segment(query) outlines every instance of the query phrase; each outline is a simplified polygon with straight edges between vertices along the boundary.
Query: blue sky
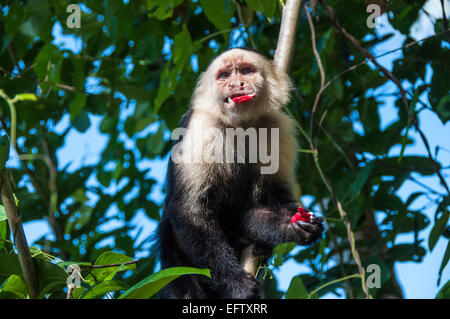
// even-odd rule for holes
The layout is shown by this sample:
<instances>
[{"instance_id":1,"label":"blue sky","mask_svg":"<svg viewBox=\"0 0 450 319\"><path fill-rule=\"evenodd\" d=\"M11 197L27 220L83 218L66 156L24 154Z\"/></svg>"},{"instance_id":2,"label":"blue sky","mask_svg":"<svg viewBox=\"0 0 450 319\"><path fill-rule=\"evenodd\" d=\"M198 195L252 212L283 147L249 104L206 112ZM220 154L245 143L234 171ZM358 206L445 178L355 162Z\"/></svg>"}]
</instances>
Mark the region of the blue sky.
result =
<instances>
[{"instance_id":1,"label":"blue sky","mask_svg":"<svg viewBox=\"0 0 450 319\"><path fill-rule=\"evenodd\" d=\"M436 285L437 275L447 243L442 237L438 242L432 253L428 253L422 263L407 262L395 264L395 270L406 297L411 298L434 298L439 289ZM102 151L107 143L107 136L101 134L98 127L102 117L90 116L92 125L84 134L80 133L72 128L66 138L64 147L59 150L57 154L60 168L70 164L69 169L74 170L83 165L98 162ZM428 138L432 150L438 145L444 148L438 153L438 159L443 166L450 166L450 125L443 126L435 114L426 110L420 113L419 119L421 128ZM161 204L164 198L161 189L164 182L167 163L167 157L153 161L143 160L139 163L139 168L152 168L147 177L156 179L158 183L152 192L151 197ZM280 269L274 272L279 280L279 287L282 291L287 289L292 277L309 270L292 260L285 263ZM56 24L53 30L54 43L63 48L78 52L81 48L81 40L73 36L64 36L60 25ZM35 221L24 224L27 238L30 244L43 235L51 232L45 221ZM397 112L393 104L395 99L388 97L383 97L384 106L380 108L381 126L385 127L397 118ZM433 27L427 16L422 13L417 23L412 27L412 34L415 39L421 39L433 34ZM156 223L148 219L143 212L139 212L131 222L143 229L137 243L145 239L156 227ZM376 47L371 51L376 55L402 46L404 37L398 33L391 39ZM407 148L405 154L425 154L425 149L417 133L410 129L409 136L415 139L415 144ZM399 196L404 200L410 194L422 188L413 182L406 182L398 192ZM423 183L443 193L445 193L436 176L424 178L419 175L414 176ZM429 0L424 8L433 16L438 17L442 15L439 0ZM392 69L392 61L401 56L401 50L379 59L380 63L389 69ZM383 15L376 30L379 35L394 31ZM375 96L380 93L395 92L396 88L392 83L388 83L374 91ZM70 124L68 115L54 126L55 131L61 132ZM121 223L117 221L112 221L100 226L99 231L121 227ZM133 112L134 106L132 102L127 108L121 106L121 120ZM412 234L398 236L396 243L412 242ZM126 144L128 148L133 149L134 141L129 139L124 132L120 137ZM425 197L419 197L412 208L416 209L425 205L427 201ZM430 220L434 220L435 205L422 212L428 216ZM426 250L431 225L425 231L420 234L420 239L424 239ZM96 79L92 78L86 83L93 91L97 90L96 85ZM449 265L441 281L441 286L450 279ZM140 134L144 135L158 127L153 123ZM118 191L123 183L109 187L108 191L113 192ZM102 245L114 245L114 240L110 238L102 242ZM398 155L401 147L396 147L391 150L390 155ZM107 214L114 216L118 211L113 206ZM13 157L7 164L13 166L17 165L17 160ZM421 100L428 105L427 94L421 96ZM427 82L432 74L432 70L428 67L427 74ZM91 185L97 185L94 177L87 182ZM447 0L446 13L450 12L450 6ZM90 195L93 204L96 200L95 195ZM326 297L333 298L329 293ZM380 213L378 219L384 216ZM304 200L308 204L308 197Z\"/></svg>"}]
</instances>

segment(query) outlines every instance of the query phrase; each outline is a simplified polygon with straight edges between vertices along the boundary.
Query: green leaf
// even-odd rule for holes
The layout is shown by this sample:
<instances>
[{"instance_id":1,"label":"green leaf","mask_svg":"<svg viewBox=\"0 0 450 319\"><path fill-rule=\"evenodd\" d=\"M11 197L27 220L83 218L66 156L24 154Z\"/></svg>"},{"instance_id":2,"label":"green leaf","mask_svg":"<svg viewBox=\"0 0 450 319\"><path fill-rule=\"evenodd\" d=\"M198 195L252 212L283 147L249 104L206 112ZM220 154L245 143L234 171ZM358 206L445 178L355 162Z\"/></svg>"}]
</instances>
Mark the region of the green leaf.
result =
<instances>
[{"instance_id":1,"label":"green leaf","mask_svg":"<svg viewBox=\"0 0 450 319\"><path fill-rule=\"evenodd\" d=\"M263 4L261 0L245 0L247 4L251 9L255 11L260 11L261 13L264 9Z\"/></svg>"},{"instance_id":2,"label":"green leaf","mask_svg":"<svg viewBox=\"0 0 450 319\"><path fill-rule=\"evenodd\" d=\"M10 146L9 140L7 136L5 135L0 135L0 171L4 169L5 167L5 165L9 158Z\"/></svg>"},{"instance_id":3,"label":"green leaf","mask_svg":"<svg viewBox=\"0 0 450 319\"><path fill-rule=\"evenodd\" d=\"M166 65L160 77L160 85L157 96L155 100L155 105L153 114L157 114L164 101L172 94L178 85L178 77L185 65L189 60L192 50L192 44L191 37L186 25L184 24L181 32L174 37L174 42L172 50L172 58ZM171 61L172 60L174 65L172 65Z\"/></svg>"},{"instance_id":4,"label":"green leaf","mask_svg":"<svg viewBox=\"0 0 450 319\"><path fill-rule=\"evenodd\" d=\"M394 28L398 30L402 33L408 35L411 27L418 17L420 8L425 4L425 0L419 0L410 2L397 1L393 1L392 5L389 6L392 15L392 12L394 17L390 18L390 22Z\"/></svg>"},{"instance_id":5,"label":"green leaf","mask_svg":"<svg viewBox=\"0 0 450 319\"><path fill-rule=\"evenodd\" d=\"M367 164L367 165L360 169L356 177L356 178L348 190L348 192L351 197L359 195L362 188L368 179L374 167L374 162L371 162Z\"/></svg>"},{"instance_id":6,"label":"green leaf","mask_svg":"<svg viewBox=\"0 0 450 319\"><path fill-rule=\"evenodd\" d=\"M142 155L151 158L155 156L160 155L164 148L166 142L164 138L165 126L161 124L158 129L154 134L150 134L144 138L138 139L137 142L137 148L141 151Z\"/></svg>"},{"instance_id":7,"label":"green leaf","mask_svg":"<svg viewBox=\"0 0 450 319\"><path fill-rule=\"evenodd\" d=\"M274 267L278 267L282 265L285 260L287 255L296 247L295 243L289 242L291 243L285 243L278 245L274 248L273 255L273 263Z\"/></svg>"},{"instance_id":8,"label":"green leaf","mask_svg":"<svg viewBox=\"0 0 450 319\"><path fill-rule=\"evenodd\" d=\"M37 258L33 258L33 262L39 279L39 283L40 289L42 289L51 283L59 282L63 282L65 284L68 276L67 272L58 266L52 263L42 259ZM0 277L5 276L15 275L22 276L22 273L17 254L12 254L0 253Z\"/></svg>"},{"instance_id":9,"label":"green leaf","mask_svg":"<svg viewBox=\"0 0 450 319\"><path fill-rule=\"evenodd\" d=\"M53 43L48 43L40 50L34 61L34 65L33 69L36 74L38 78L42 80L47 79L48 82L53 83L60 83L60 67L62 60L62 55L58 48ZM41 83L41 87L44 88L44 83Z\"/></svg>"},{"instance_id":10,"label":"green leaf","mask_svg":"<svg viewBox=\"0 0 450 319\"><path fill-rule=\"evenodd\" d=\"M67 287L67 283L64 281L60 280L60 281L51 282L41 288L38 297L38 299L40 299L44 298L47 294L54 293L62 292L65 287Z\"/></svg>"},{"instance_id":11,"label":"green leaf","mask_svg":"<svg viewBox=\"0 0 450 319\"><path fill-rule=\"evenodd\" d=\"M7 219L6 211L5 210L4 206L0 204L0 222L2 221L6 221Z\"/></svg>"},{"instance_id":12,"label":"green leaf","mask_svg":"<svg viewBox=\"0 0 450 319\"><path fill-rule=\"evenodd\" d=\"M408 261L421 261L425 255L426 251L423 247L412 244L397 244L388 250L386 256L393 261L397 261L401 262Z\"/></svg>"},{"instance_id":13,"label":"green leaf","mask_svg":"<svg viewBox=\"0 0 450 319\"><path fill-rule=\"evenodd\" d=\"M231 18L233 17L234 9L235 9L234 5L231 1L225 0L200 0L203 9L205 14L208 19L217 29L222 30L230 28L231 24Z\"/></svg>"},{"instance_id":14,"label":"green leaf","mask_svg":"<svg viewBox=\"0 0 450 319\"><path fill-rule=\"evenodd\" d=\"M150 17L155 17L159 20L164 20L172 17L174 8L183 2L183 0L147 0L147 9L151 12L147 14Z\"/></svg>"},{"instance_id":15,"label":"green leaf","mask_svg":"<svg viewBox=\"0 0 450 319\"><path fill-rule=\"evenodd\" d=\"M267 18L271 18L275 13L276 8L277 0L246 0L247 5L253 10L256 11L262 12Z\"/></svg>"},{"instance_id":16,"label":"green leaf","mask_svg":"<svg viewBox=\"0 0 450 319\"><path fill-rule=\"evenodd\" d=\"M276 8L277 0L261 0L263 8L263 11L264 13L267 18L271 18L275 13Z\"/></svg>"},{"instance_id":17,"label":"green leaf","mask_svg":"<svg viewBox=\"0 0 450 319\"><path fill-rule=\"evenodd\" d=\"M114 3L114 1L111 1L105 0L103 1L105 10L104 11L104 21L107 28L108 34L112 37L110 38L116 39L118 34L118 20L115 14L113 9Z\"/></svg>"},{"instance_id":18,"label":"green leaf","mask_svg":"<svg viewBox=\"0 0 450 319\"><path fill-rule=\"evenodd\" d=\"M441 215L440 217L435 223L431 231L430 232L428 243L429 248L430 252L433 250L439 238L445 229L446 226L449 219L449 212L448 210L444 210Z\"/></svg>"},{"instance_id":19,"label":"green leaf","mask_svg":"<svg viewBox=\"0 0 450 319\"><path fill-rule=\"evenodd\" d=\"M74 98L69 105L70 115L71 121L75 121L74 120L81 112L84 108L86 104L86 95L82 93L76 93ZM85 131L80 131L83 132Z\"/></svg>"},{"instance_id":20,"label":"green leaf","mask_svg":"<svg viewBox=\"0 0 450 319\"><path fill-rule=\"evenodd\" d=\"M7 280L2 289L1 290L2 293L7 292L13 293L15 295L23 299L27 297L28 293L26 285L22 277L21 277L17 275L11 275Z\"/></svg>"},{"instance_id":21,"label":"green leaf","mask_svg":"<svg viewBox=\"0 0 450 319\"><path fill-rule=\"evenodd\" d=\"M399 164L399 157L394 156L392 157L376 160L376 171L373 173L379 175L384 175L397 176L405 172L417 172L425 176L430 176L435 174L435 172L428 157L424 156L403 156ZM439 162L434 161L434 164L438 170L442 167Z\"/></svg>"},{"instance_id":22,"label":"green leaf","mask_svg":"<svg viewBox=\"0 0 450 319\"><path fill-rule=\"evenodd\" d=\"M439 116L444 124L449 120L450 120L450 95L446 95L440 99L439 103L436 107L436 111L438 112Z\"/></svg>"},{"instance_id":23,"label":"green leaf","mask_svg":"<svg viewBox=\"0 0 450 319\"><path fill-rule=\"evenodd\" d=\"M309 295L309 294L304 284L302 279L298 276L292 279L289 287L286 293L286 299L307 299Z\"/></svg>"},{"instance_id":24,"label":"green leaf","mask_svg":"<svg viewBox=\"0 0 450 319\"><path fill-rule=\"evenodd\" d=\"M0 249L2 249L4 247L7 234L7 221L0 221ZM0 210L1 210L3 206L0 205Z\"/></svg>"},{"instance_id":25,"label":"green leaf","mask_svg":"<svg viewBox=\"0 0 450 319\"><path fill-rule=\"evenodd\" d=\"M436 296L436 299L450 299L450 281L447 281L446 283L440 290Z\"/></svg>"},{"instance_id":26,"label":"green leaf","mask_svg":"<svg viewBox=\"0 0 450 319\"><path fill-rule=\"evenodd\" d=\"M92 271L92 275L87 276L87 280L93 282L100 282L112 279L117 272L122 271L131 270L135 270L136 266L135 264L131 264L125 265L111 267L101 268L94 268ZM94 265L99 265L122 264L128 262L133 261L133 259L125 255L118 253L109 251L105 252L98 257Z\"/></svg>"},{"instance_id":27,"label":"green leaf","mask_svg":"<svg viewBox=\"0 0 450 319\"><path fill-rule=\"evenodd\" d=\"M35 94L31 93L22 93L24 94L19 94L14 97L13 102L20 101L37 101L37 96Z\"/></svg>"},{"instance_id":28,"label":"green leaf","mask_svg":"<svg viewBox=\"0 0 450 319\"><path fill-rule=\"evenodd\" d=\"M83 133L87 131L89 129L90 125L90 120L88 114L85 110L82 110L80 114L79 112L79 115L75 117L72 123L73 125L79 132Z\"/></svg>"},{"instance_id":29,"label":"green leaf","mask_svg":"<svg viewBox=\"0 0 450 319\"><path fill-rule=\"evenodd\" d=\"M151 275L142 280L120 295L118 299L147 299L155 295L158 291L181 275L194 274L204 275L211 278L210 271L209 269L201 269L189 267L175 267L171 268L164 269L157 273Z\"/></svg>"},{"instance_id":30,"label":"green leaf","mask_svg":"<svg viewBox=\"0 0 450 319\"><path fill-rule=\"evenodd\" d=\"M113 280L107 280L109 281L104 281L98 284L91 287L83 297L82 295L82 299L93 299L97 297L102 296L109 292L113 291L122 290L129 288L127 284L121 281Z\"/></svg>"},{"instance_id":31,"label":"green leaf","mask_svg":"<svg viewBox=\"0 0 450 319\"><path fill-rule=\"evenodd\" d=\"M439 270L438 277L438 284L439 284L443 271L448 263L448 262L450 258L450 240L447 245L446 251L445 251L443 259Z\"/></svg>"},{"instance_id":32,"label":"green leaf","mask_svg":"<svg viewBox=\"0 0 450 319\"><path fill-rule=\"evenodd\" d=\"M8 13L4 18L5 25L5 29L6 33L10 39L14 39L14 37L16 34L19 28L23 24L27 17L27 14L25 14L25 8L17 2L12 2L8 7Z\"/></svg>"}]
</instances>

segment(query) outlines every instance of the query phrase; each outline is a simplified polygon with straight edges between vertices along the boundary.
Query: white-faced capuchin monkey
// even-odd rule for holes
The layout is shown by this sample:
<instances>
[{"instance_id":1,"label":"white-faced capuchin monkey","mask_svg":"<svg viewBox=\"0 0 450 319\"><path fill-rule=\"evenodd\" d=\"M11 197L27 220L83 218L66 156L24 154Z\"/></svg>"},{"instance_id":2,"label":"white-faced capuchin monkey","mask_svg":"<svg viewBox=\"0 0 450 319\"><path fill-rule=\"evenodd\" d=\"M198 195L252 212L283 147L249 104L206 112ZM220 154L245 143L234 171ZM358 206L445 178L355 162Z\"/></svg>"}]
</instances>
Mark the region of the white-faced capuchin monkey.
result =
<instances>
[{"instance_id":1,"label":"white-faced capuchin monkey","mask_svg":"<svg viewBox=\"0 0 450 319\"><path fill-rule=\"evenodd\" d=\"M294 242L300 245L309 245L321 238L323 231L322 218L311 215L310 219L299 218L295 183L295 168L297 149L293 120L282 112L282 107L289 102L292 86L287 74L278 70L273 62L255 51L244 48L234 48L224 52L211 61L206 71L200 76L191 101L191 105L179 124L187 132L178 139L173 149L167 172L167 194L162 218L157 233L162 268L181 266L210 269L212 279L199 275L185 275L178 278L161 290L160 298L259 298L259 282L240 265L241 251L250 244L254 245L253 253L267 259L276 245L287 242ZM235 148L235 138L240 130L245 132L244 154L241 148L230 156L229 150ZM260 149L252 155L251 146L270 149L269 155L262 153ZM263 171L268 165L268 158L279 163L272 164L272 170ZM175 148L181 155L176 161L174 155ZM201 157L206 153L213 157L208 160ZM203 138L206 132L210 135L215 138ZM256 133L257 141L251 138Z\"/></svg>"}]
</instances>

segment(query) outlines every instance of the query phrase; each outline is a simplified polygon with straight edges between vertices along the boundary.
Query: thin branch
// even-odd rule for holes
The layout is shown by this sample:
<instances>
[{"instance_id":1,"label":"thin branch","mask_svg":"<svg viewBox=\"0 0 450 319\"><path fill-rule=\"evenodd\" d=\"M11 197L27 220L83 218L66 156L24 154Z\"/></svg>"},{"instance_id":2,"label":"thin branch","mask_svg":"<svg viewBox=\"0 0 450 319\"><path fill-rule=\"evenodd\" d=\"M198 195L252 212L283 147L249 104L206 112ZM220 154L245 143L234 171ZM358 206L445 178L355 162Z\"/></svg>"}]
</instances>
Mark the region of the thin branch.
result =
<instances>
[{"instance_id":1,"label":"thin branch","mask_svg":"<svg viewBox=\"0 0 450 319\"><path fill-rule=\"evenodd\" d=\"M338 209L340 215L344 222L347 231L347 235L350 240L350 245L352 254L358 268L359 273L361 278L361 283L362 289L365 294L367 299L371 299L365 277L365 270L362 264L359 254L358 250L356 249L355 238L353 233L351 229L351 224L348 218L347 214L342 207L340 202L336 200L336 205Z\"/></svg>"},{"instance_id":2,"label":"thin branch","mask_svg":"<svg viewBox=\"0 0 450 319\"><path fill-rule=\"evenodd\" d=\"M309 298L310 298L315 294L322 289L327 287L333 284L340 282L345 281L349 279L361 277L361 275L359 274L352 274L354 275L350 275L334 280L329 282L323 285L310 293L309 294Z\"/></svg>"},{"instance_id":3,"label":"thin branch","mask_svg":"<svg viewBox=\"0 0 450 319\"><path fill-rule=\"evenodd\" d=\"M9 107L10 111L11 119L10 124L11 122L10 134L10 138L12 146L14 149L16 146L16 133L17 117L15 105L13 100L9 98L7 94L1 89L0 90L0 97L1 97L5 100Z\"/></svg>"},{"instance_id":4,"label":"thin branch","mask_svg":"<svg viewBox=\"0 0 450 319\"><path fill-rule=\"evenodd\" d=\"M445 197L445 194L441 194L441 193L433 189L427 185L414 178L414 177L410 175L408 178L409 179L418 185L432 193L441 197Z\"/></svg>"},{"instance_id":5,"label":"thin branch","mask_svg":"<svg viewBox=\"0 0 450 319\"><path fill-rule=\"evenodd\" d=\"M256 45L248 27L243 18L242 13L241 7L238 1L236 0L234 0L234 2L236 6L239 20L244 27L250 41L250 43L253 49L256 49Z\"/></svg>"},{"instance_id":6,"label":"thin branch","mask_svg":"<svg viewBox=\"0 0 450 319\"><path fill-rule=\"evenodd\" d=\"M0 174L1 199L7 215L9 226L13 235L13 241L18 253L19 262L24 276L24 280L27 286L30 297L34 299L38 297L39 293L39 287L38 278L33 263L30 251L26 239L16 203L7 172L4 169Z\"/></svg>"},{"instance_id":7,"label":"thin branch","mask_svg":"<svg viewBox=\"0 0 450 319\"><path fill-rule=\"evenodd\" d=\"M17 59L14 47L12 43L10 43L7 48L8 53L13 64L13 70L15 66L16 67L17 67L19 73L20 71L20 70Z\"/></svg>"},{"instance_id":8,"label":"thin branch","mask_svg":"<svg viewBox=\"0 0 450 319\"><path fill-rule=\"evenodd\" d=\"M139 259L131 261L122 263L111 264L101 265L80 265L81 268L89 268L94 269L105 268L114 267L118 267L122 265L126 265L135 264L140 261L139 260Z\"/></svg>"},{"instance_id":9,"label":"thin branch","mask_svg":"<svg viewBox=\"0 0 450 319\"><path fill-rule=\"evenodd\" d=\"M317 49L315 37L315 30L313 22L310 14L308 5L305 4L305 11L307 18L311 34L311 44L313 51L318 67L320 74L320 88L318 93L315 99L314 104L311 111L310 122L310 130L309 134L311 142L313 139L313 132L314 116L325 85L325 74L321 59ZM313 146L311 143L311 147L313 150Z\"/></svg>"}]
</instances>

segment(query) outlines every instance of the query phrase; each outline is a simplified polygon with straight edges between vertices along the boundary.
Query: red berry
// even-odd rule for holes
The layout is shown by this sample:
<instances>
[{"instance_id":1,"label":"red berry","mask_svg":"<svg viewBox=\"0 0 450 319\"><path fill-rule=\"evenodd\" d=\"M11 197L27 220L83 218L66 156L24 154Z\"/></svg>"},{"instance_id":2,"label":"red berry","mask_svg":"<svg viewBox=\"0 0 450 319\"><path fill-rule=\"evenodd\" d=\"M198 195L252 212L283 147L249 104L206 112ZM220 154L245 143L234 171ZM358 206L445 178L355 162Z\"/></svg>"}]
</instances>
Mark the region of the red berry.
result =
<instances>
[{"instance_id":1,"label":"red berry","mask_svg":"<svg viewBox=\"0 0 450 319\"><path fill-rule=\"evenodd\" d=\"M291 218L291 223L296 223L294 222L300 221L308 223L311 223L313 216L313 214L308 212L304 209L302 207L298 207L297 209L297 213Z\"/></svg>"}]
</instances>

